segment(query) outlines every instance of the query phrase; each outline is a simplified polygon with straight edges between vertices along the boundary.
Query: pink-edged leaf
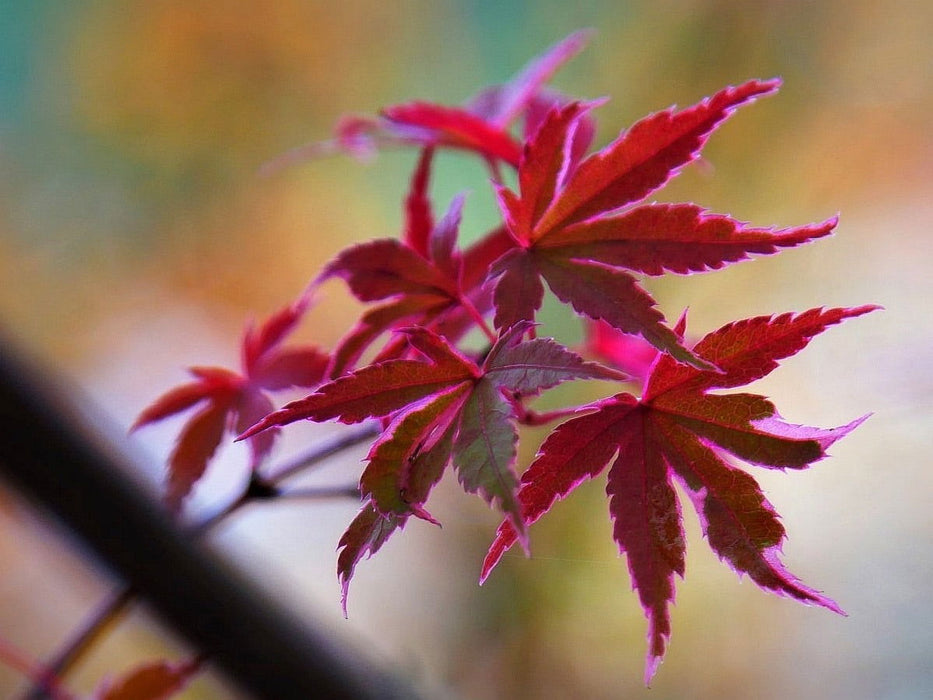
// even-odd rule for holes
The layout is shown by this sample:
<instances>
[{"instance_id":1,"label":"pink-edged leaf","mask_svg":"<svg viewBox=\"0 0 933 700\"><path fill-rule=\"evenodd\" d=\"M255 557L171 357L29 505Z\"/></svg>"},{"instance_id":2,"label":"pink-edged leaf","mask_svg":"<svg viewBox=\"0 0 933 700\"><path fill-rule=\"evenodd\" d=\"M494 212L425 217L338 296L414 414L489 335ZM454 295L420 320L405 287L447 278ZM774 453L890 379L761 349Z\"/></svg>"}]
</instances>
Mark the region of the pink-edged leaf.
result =
<instances>
[{"instance_id":1,"label":"pink-edged leaf","mask_svg":"<svg viewBox=\"0 0 933 700\"><path fill-rule=\"evenodd\" d=\"M729 87L693 106L678 112L670 109L652 115L638 122L606 148L584 160L569 178L565 187L538 223L536 235L541 236L554 229L610 212L643 198L664 184L686 164L696 158L712 131L738 107L777 90L780 80L761 81L753 80L736 87Z\"/></svg>"},{"instance_id":2,"label":"pink-edged leaf","mask_svg":"<svg viewBox=\"0 0 933 700\"><path fill-rule=\"evenodd\" d=\"M724 215L712 214L693 204L653 204L638 207L620 216L600 218L576 224L544 237L538 243L538 249L556 248L566 257L595 261L652 275L659 275L669 272L684 274L720 268L732 262L748 259L751 254L766 255L828 235L838 222L834 218L818 224L783 230L757 229Z\"/></svg>"},{"instance_id":3,"label":"pink-edged leaf","mask_svg":"<svg viewBox=\"0 0 933 700\"><path fill-rule=\"evenodd\" d=\"M420 505L426 500L430 486L426 489L410 488L409 482L425 483L422 475L411 476L413 468L427 466L439 478L441 473L434 468L440 463L440 471L449 459L450 445L448 439L446 455L434 455L432 450L447 430L469 393L470 384L461 384L442 394L425 399L395 418L379 439L373 444L367 457L367 464L360 481L361 494L370 498L374 507L385 516L411 514L411 502ZM432 455L433 459L418 461L424 452Z\"/></svg>"},{"instance_id":4,"label":"pink-edged leaf","mask_svg":"<svg viewBox=\"0 0 933 700\"><path fill-rule=\"evenodd\" d=\"M320 384L324 378L331 358L323 351L313 346L299 346L280 349L266 354L254 368L250 378L254 384L268 390L275 391L296 387L305 388L312 388Z\"/></svg>"},{"instance_id":5,"label":"pink-edged leaf","mask_svg":"<svg viewBox=\"0 0 933 700\"><path fill-rule=\"evenodd\" d=\"M336 418L345 423L357 423L372 417L384 417L425 397L449 388L461 382L473 379L473 374L465 368L439 366L413 360L395 360L367 366L324 385L308 397L291 402L268 416L238 438L244 439L273 426L282 426L304 419L320 422Z\"/></svg>"},{"instance_id":6,"label":"pink-edged leaf","mask_svg":"<svg viewBox=\"0 0 933 700\"><path fill-rule=\"evenodd\" d=\"M804 468L826 456L825 450L864 421L864 417L838 428L824 429L788 424L778 416L772 403L760 395L748 394L713 395L707 394L687 395L670 392L653 401L652 407L693 433L712 442L745 461L769 468Z\"/></svg>"},{"instance_id":7,"label":"pink-edged leaf","mask_svg":"<svg viewBox=\"0 0 933 700\"><path fill-rule=\"evenodd\" d=\"M632 276L627 273L601 265L580 262L555 256L535 255L535 262L538 269L552 291L560 300L570 304L580 313L595 320L604 320L614 327L625 332L639 334L655 347L668 353L676 360L703 369L714 368L711 364L686 348L680 338L664 324L663 315L656 309L654 300L640 287Z\"/></svg>"},{"instance_id":8,"label":"pink-edged leaf","mask_svg":"<svg viewBox=\"0 0 933 700\"><path fill-rule=\"evenodd\" d=\"M242 392L239 397L235 409L237 418L234 429L238 435L274 411L275 407L270 398L264 393L254 389ZM247 441L251 454L251 469L256 470L270 453L279 432L279 429L271 429L255 435Z\"/></svg>"},{"instance_id":9,"label":"pink-edged leaf","mask_svg":"<svg viewBox=\"0 0 933 700\"><path fill-rule=\"evenodd\" d=\"M257 327L252 325L248 326L242 344L242 358L244 373L248 376L252 376L256 367L265 355L279 345L286 336L293 331L310 304L311 299L309 295L304 295L292 303L273 314Z\"/></svg>"},{"instance_id":10,"label":"pink-edged leaf","mask_svg":"<svg viewBox=\"0 0 933 700\"><path fill-rule=\"evenodd\" d=\"M518 495L524 523L529 526L550 510L556 500L564 498L585 480L596 477L605 467L618 449L617 436L620 424L638 404L629 394L621 394L582 408L597 410L572 419L558 426L542 444L534 461L521 477L521 485ZM484 582L503 555L517 541L517 534L510 520L505 520L500 526L483 564L480 581Z\"/></svg>"},{"instance_id":11,"label":"pink-edged leaf","mask_svg":"<svg viewBox=\"0 0 933 700\"><path fill-rule=\"evenodd\" d=\"M428 257L428 239L434 224L431 204L428 191L430 172L434 149L428 147L423 149L411 181L410 189L405 202L405 229L403 239L410 248L426 258Z\"/></svg>"},{"instance_id":12,"label":"pink-edged leaf","mask_svg":"<svg viewBox=\"0 0 933 700\"><path fill-rule=\"evenodd\" d=\"M120 677L103 681L93 694L94 700L167 700L183 690L200 670L203 662L198 658L174 663L163 660L142 664Z\"/></svg>"},{"instance_id":13,"label":"pink-edged leaf","mask_svg":"<svg viewBox=\"0 0 933 700\"><path fill-rule=\"evenodd\" d=\"M684 575L685 542L679 503L672 485L664 457L653 439L643 411L633 411L626 419L619 442L619 454L609 471L607 492L614 539L626 557L632 581L648 619L648 650L646 659L645 682L649 683L664 655L671 632L669 608L674 599L674 574Z\"/></svg>"},{"instance_id":14,"label":"pink-edged leaf","mask_svg":"<svg viewBox=\"0 0 933 700\"><path fill-rule=\"evenodd\" d=\"M345 423L356 423L371 418L384 417L432 394L441 392L465 381L471 381L477 376L478 370L475 365L454 350L436 335L424 329L412 329L406 331L409 342L428 358L429 362L413 360L393 360L369 365L322 386L313 394L293 402L274 412L237 438L242 440L273 426L282 426L305 418L319 422L336 418Z\"/></svg>"},{"instance_id":15,"label":"pink-edged leaf","mask_svg":"<svg viewBox=\"0 0 933 700\"><path fill-rule=\"evenodd\" d=\"M517 432L511 420L512 408L493 381L482 379L476 382L469 398L463 406L459 430L453 448L453 461L460 483L468 493L478 493L489 503L497 508L512 522L522 541L524 536L524 525L521 519L521 510L517 498L518 482L513 469L517 451Z\"/></svg>"},{"instance_id":16,"label":"pink-edged leaf","mask_svg":"<svg viewBox=\"0 0 933 700\"><path fill-rule=\"evenodd\" d=\"M183 411L210 397L210 388L205 386L203 382L198 381L182 385L171 390L164 394L140 413L129 430L134 431L143 426L163 419Z\"/></svg>"},{"instance_id":17,"label":"pink-edged leaf","mask_svg":"<svg viewBox=\"0 0 933 700\"><path fill-rule=\"evenodd\" d=\"M349 584L357 565L364 557L369 558L382 547L396 529L403 528L408 517L402 516L384 516L377 512L370 502L366 502L339 541L338 550L337 572L342 591L341 600L344 616L347 617L347 603Z\"/></svg>"},{"instance_id":18,"label":"pink-edged leaf","mask_svg":"<svg viewBox=\"0 0 933 700\"><path fill-rule=\"evenodd\" d=\"M345 249L326 266L315 281L320 283L332 277L342 277L358 299L365 302L385 299L393 296L411 294L420 295L457 296L456 281L448 279L427 260L398 240L392 239L377 239Z\"/></svg>"},{"instance_id":19,"label":"pink-edged leaf","mask_svg":"<svg viewBox=\"0 0 933 700\"><path fill-rule=\"evenodd\" d=\"M560 67L583 50L594 34L594 30L580 30L571 34L528 63L506 84L494 90L494 101L487 96L486 101L488 105L482 116L501 128L507 126L524 111L532 100L539 94L543 87Z\"/></svg>"},{"instance_id":20,"label":"pink-edged leaf","mask_svg":"<svg viewBox=\"0 0 933 700\"><path fill-rule=\"evenodd\" d=\"M507 329L522 321L533 321L538 310L543 302L544 288L533 256L523 249L515 249L510 251L497 262L493 272L499 274L495 287L493 296L495 308L494 324L497 329Z\"/></svg>"},{"instance_id":21,"label":"pink-edged leaf","mask_svg":"<svg viewBox=\"0 0 933 700\"><path fill-rule=\"evenodd\" d=\"M709 334L695 346L694 351L718 367L720 372L706 372L676 364L664 357L660 358L646 387L644 401L650 401L668 391L694 392L709 388L729 388L743 385L766 376L778 366L778 361L794 355L806 346L810 340L830 326L881 308L872 304L853 308L814 309L798 314L789 313L776 316L761 316L731 323Z\"/></svg>"},{"instance_id":22,"label":"pink-edged leaf","mask_svg":"<svg viewBox=\"0 0 933 700\"><path fill-rule=\"evenodd\" d=\"M725 462L712 450L704 445L687 430L667 421L655 421L662 432L668 461L683 481L700 517L701 525L712 549L740 574L747 574L761 587L781 595L789 596L803 603L820 605L840 614L844 614L835 602L803 584L782 566L778 556L785 533L776 513L751 476Z\"/></svg>"},{"instance_id":23,"label":"pink-edged leaf","mask_svg":"<svg viewBox=\"0 0 933 700\"><path fill-rule=\"evenodd\" d=\"M181 503L204 473L208 462L214 454L222 439L231 407L229 403L215 401L200 411L187 422L180 435L168 463L168 479L166 501L170 509L176 512L180 509Z\"/></svg>"},{"instance_id":24,"label":"pink-edged leaf","mask_svg":"<svg viewBox=\"0 0 933 700\"><path fill-rule=\"evenodd\" d=\"M396 127L402 127L408 130L408 134L412 140L418 140L427 145L442 145L474 151L492 160L501 160L517 168L521 150L519 144L503 129L462 108L443 106L425 102L414 102L388 107L381 113Z\"/></svg>"},{"instance_id":25,"label":"pink-edged leaf","mask_svg":"<svg viewBox=\"0 0 933 700\"><path fill-rule=\"evenodd\" d=\"M484 366L484 375L499 386L509 389L511 393L523 396L534 396L565 381L576 379L595 379L623 381L628 378L625 374L599 364L585 361L570 350L549 338L538 338L502 348L496 353L490 353Z\"/></svg>"},{"instance_id":26,"label":"pink-edged leaf","mask_svg":"<svg viewBox=\"0 0 933 700\"><path fill-rule=\"evenodd\" d=\"M528 243L533 241L532 231L560 189L571 161L571 148L575 126L591 105L573 102L561 107L555 106L547 115L530 141L525 144L519 168L519 184L520 200L510 193L500 192L500 205L506 214L510 229L518 241Z\"/></svg>"}]
</instances>

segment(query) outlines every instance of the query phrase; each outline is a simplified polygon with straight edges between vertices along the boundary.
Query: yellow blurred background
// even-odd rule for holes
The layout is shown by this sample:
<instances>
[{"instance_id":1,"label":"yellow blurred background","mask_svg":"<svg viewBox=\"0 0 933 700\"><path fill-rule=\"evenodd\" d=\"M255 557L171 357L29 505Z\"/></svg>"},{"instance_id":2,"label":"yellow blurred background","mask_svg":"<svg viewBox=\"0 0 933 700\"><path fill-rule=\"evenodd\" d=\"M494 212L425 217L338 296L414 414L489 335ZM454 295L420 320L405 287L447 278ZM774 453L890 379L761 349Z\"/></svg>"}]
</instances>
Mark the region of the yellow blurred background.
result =
<instances>
[{"instance_id":1,"label":"yellow blurred background","mask_svg":"<svg viewBox=\"0 0 933 700\"><path fill-rule=\"evenodd\" d=\"M597 29L589 48L561 71L552 84L571 95L612 98L598 111L600 146L637 118L675 103L686 106L730 83L779 75L785 82L780 94L742 110L710 140L704 168L691 167L658 196L664 200L691 201L760 225L795 226L842 213L836 237L709 275L649 281L669 319L689 305L692 332L702 334L736 318L827 305L883 304L887 310L831 330L759 386L791 422L836 426L872 410L872 419L832 449L833 457L804 473L756 473L789 531L784 560L793 572L840 602L848 619L769 595L737 577L709 552L690 513L687 574L674 607L672 647L649 692L642 684L645 622L613 544L602 483L588 484L531 531L534 558L508 557L482 588L475 586L480 563L498 520L445 481L432 509L444 530L416 522L356 571L347 622L341 617L333 547L356 510L353 502L294 503L255 508L230 521L214 538L220 547L300 615L369 649L433 697L510 698L923 698L933 689L933 631L930 476L933 361L931 225L933 221L933 3L917 1L617 1L287 0L86 0L68 3L46 1L0 3L0 325L79 388L122 430L152 398L184 378L181 368L193 364L235 365L241 325L291 300L328 259L348 243L397 233L414 152L395 151L364 166L344 156L318 160L261 179L261 163L303 142L328 138L336 118L415 98L457 104L486 84L503 81L535 54L578 27ZM46 658L113 585L13 493L0 497L0 636L38 658ZM186 653L171 636L139 610L67 679L81 693L140 659ZM496 217L484 170L469 158L444 153L433 192L441 209L455 192L469 190L463 235L478 237ZM311 313L300 336L331 348L359 309L335 282ZM232 494L244 477L244 456L231 448L209 474L194 506L209 507ZM141 433L133 442L157 464L169 451L178 422ZM308 483L352 483L364 449L309 477ZM580 335L573 319L550 304L547 332L573 343ZM236 697L221 680L209 678L193 685L186 698ZM304 427L289 434L281 453L297 450L323 432ZM24 680L0 667L0 697L15 697ZM542 434L530 432L522 450L526 465Z\"/></svg>"}]
</instances>

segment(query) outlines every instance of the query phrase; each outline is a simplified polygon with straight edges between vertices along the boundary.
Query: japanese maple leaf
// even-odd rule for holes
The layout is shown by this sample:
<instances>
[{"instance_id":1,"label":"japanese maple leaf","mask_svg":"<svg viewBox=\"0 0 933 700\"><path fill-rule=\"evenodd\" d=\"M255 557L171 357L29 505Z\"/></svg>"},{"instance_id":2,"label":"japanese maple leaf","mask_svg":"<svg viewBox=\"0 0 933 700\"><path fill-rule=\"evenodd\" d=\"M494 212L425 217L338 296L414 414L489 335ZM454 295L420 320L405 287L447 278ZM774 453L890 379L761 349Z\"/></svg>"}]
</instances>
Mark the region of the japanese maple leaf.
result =
<instances>
[{"instance_id":1,"label":"japanese maple leaf","mask_svg":"<svg viewBox=\"0 0 933 700\"><path fill-rule=\"evenodd\" d=\"M510 125L521 116L526 116L526 130L538 120L542 107L562 98L558 95L544 90L543 86L562 65L584 48L593 32L584 30L573 33L531 61L506 84L485 89L462 106L448 106L422 101L418 101L386 107L378 118L364 117L344 117L338 123L334 141L303 145L264 166L265 173L298 161L340 149L361 158L370 158L380 146L396 144L451 148L477 153L493 167L502 162L517 168L521 152L521 144L509 132Z\"/></svg>"},{"instance_id":2,"label":"japanese maple leaf","mask_svg":"<svg viewBox=\"0 0 933 700\"><path fill-rule=\"evenodd\" d=\"M516 247L496 263L495 326L505 328L518 321L532 319L543 299L543 280L559 299L591 319L601 319L624 332L639 334L659 349L699 369L710 369L708 363L689 350L666 324L653 299L641 288L629 271L650 275L700 272L748 258L750 254L769 254L831 233L837 220L786 230L755 229L728 216L710 213L693 204L648 204L631 207L660 187L698 156L710 133L738 107L777 90L780 81L753 81L724 90L692 107L677 111L672 108L642 119L605 148L576 165L571 156L573 137L592 105L576 102L553 108L524 149L518 172L519 194L498 186L499 203Z\"/></svg>"},{"instance_id":3,"label":"japanese maple leaf","mask_svg":"<svg viewBox=\"0 0 933 700\"><path fill-rule=\"evenodd\" d=\"M289 404L265 418L242 436L252 436L269 427L280 426L302 419L321 421L335 418L349 424L372 418L391 418L388 427L371 448L359 485L367 504L361 517L369 524L360 536L348 531L354 549L363 552L362 541L379 542L387 524L374 520L367 509L371 507L382 516L399 519L413 515L434 521L422 506L450 460L465 491L478 494L505 514L521 537L524 529L517 497L518 482L514 470L518 437L512 403L572 379L622 379L625 374L584 360L549 338L519 342L529 324L518 324L499 337L480 366L461 354L441 337L423 328L406 329L407 341L428 360L400 359L369 365L320 387L314 394ZM344 566L347 582L353 568Z\"/></svg>"},{"instance_id":4,"label":"japanese maple leaf","mask_svg":"<svg viewBox=\"0 0 933 700\"><path fill-rule=\"evenodd\" d=\"M293 330L309 305L309 297L304 297L275 313L259 326L248 325L242 343L242 370L238 372L216 367L193 367L188 370L196 380L169 391L140 413L131 431L199 405L203 406L184 424L168 463L168 487L166 500L172 510L177 511L184 499L204 473L226 432L240 433L276 408L268 392L295 387L312 388L321 382L329 360L326 354L311 346L280 348L281 343ZM273 448L276 430L250 439L251 468L256 469Z\"/></svg>"},{"instance_id":5,"label":"japanese maple leaf","mask_svg":"<svg viewBox=\"0 0 933 700\"><path fill-rule=\"evenodd\" d=\"M337 378L353 365L362 353L385 331L405 325L432 326L450 340L455 340L474 324L485 325L482 316L492 306L489 292L480 288L487 275L490 264L513 245L504 230L494 231L462 253L455 248L464 200L462 196L455 197L446 215L435 223L427 190L433 149L425 149L413 176L406 200L404 233L401 239L378 239L351 247L341 252L318 276L316 285L332 277L344 278L356 298L363 302L387 301L367 310L334 350L328 376ZM385 351L380 359L394 358L407 344L401 343Z\"/></svg>"},{"instance_id":6,"label":"japanese maple leaf","mask_svg":"<svg viewBox=\"0 0 933 700\"><path fill-rule=\"evenodd\" d=\"M729 463L725 453L766 468L801 469L826 456L826 449L861 423L865 416L839 428L827 430L785 423L767 398L747 393L720 395L709 390L739 387L769 374L782 358L793 356L826 327L876 309L866 306L850 309L814 309L798 315L759 317L729 324L703 338L693 350L720 369L721 373L678 364L669 355L660 355L652 369L642 399L622 393L590 405L585 413L562 424L544 441L534 462L522 476L519 496L524 524L532 524L583 481L596 476L610 464L607 489L614 538L621 552L626 554L630 574L649 622L645 683L651 679L664 654L670 634L669 604L674 600L674 574L684 575L685 548L679 501L672 482L677 479L693 502L710 547L740 574L747 574L762 588L841 613L835 602L801 583L783 567L778 556L786 532L752 476ZM512 520L505 520L500 527L482 567L482 581L519 536Z\"/></svg>"}]
</instances>

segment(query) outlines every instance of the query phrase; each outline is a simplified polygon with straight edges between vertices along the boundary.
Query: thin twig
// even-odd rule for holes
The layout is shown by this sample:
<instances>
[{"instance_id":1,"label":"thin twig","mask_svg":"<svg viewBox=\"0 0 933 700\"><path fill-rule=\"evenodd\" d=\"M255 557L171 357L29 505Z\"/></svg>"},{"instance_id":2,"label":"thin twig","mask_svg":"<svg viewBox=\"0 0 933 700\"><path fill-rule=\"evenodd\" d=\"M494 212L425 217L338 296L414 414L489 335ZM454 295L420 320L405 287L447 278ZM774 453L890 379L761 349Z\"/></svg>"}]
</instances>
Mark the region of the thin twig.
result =
<instances>
[{"instance_id":1,"label":"thin twig","mask_svg":"<svg viewBox=\"0 0 933 700\"><path fill-rule=\"evenodd\" d=\"M275 486L298 473L321 463L330 457L352 447L360 444L378 435L380 431L379 423L368 423L352 432L335 436L329 441L319 445L276 470L272 475L265 477L266 483Z\"/></svg>"},{"instance_id":2,"label":"thin twig","mask_svg":"<svg viewBox=\"0 0 933 700\"><path fill-rule=\"evenodd\" d=\"M348 485L337 487L316 487L298 488L281 491L277 499L318 499L341 498L360 498L360 490L358 486L354 485Z\"/></svg>"}]
</instances>

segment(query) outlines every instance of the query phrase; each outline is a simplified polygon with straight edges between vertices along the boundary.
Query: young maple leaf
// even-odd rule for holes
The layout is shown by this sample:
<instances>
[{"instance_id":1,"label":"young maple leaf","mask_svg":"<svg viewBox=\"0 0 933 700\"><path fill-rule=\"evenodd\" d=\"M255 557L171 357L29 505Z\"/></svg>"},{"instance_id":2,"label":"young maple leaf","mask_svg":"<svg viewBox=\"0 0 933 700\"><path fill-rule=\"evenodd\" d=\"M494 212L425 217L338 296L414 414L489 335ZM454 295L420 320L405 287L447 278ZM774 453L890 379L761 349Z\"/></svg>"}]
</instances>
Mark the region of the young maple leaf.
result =
<instances>
[{"instance_id":1,"label":"young maple leaf","mask_svg":"<svg viewBox=\"0 0 933 700\"><path fill-rule=\"evenodd\" d=\"M188 420L182 429L168 463L168 486L166 500L170 508L177 513L182 502L203 474L227 431L237 435L275 409L268 392L295 387L312 388L321 382L329 360L326 354L312 346L281 348L281 343L293 331L309 304L309 297L304 297L275 313L259 326L249 325L244 335L241 353L242 368L240 372L214 367L193 367L188 370L196 379L166 393L141 412L132 426L131 431L181 412L201 403L205 405ZM273 448L276 430L250 440L251 468L256 469Z\"/></svg>"},{"instance_id":2,"label":"young maple leaf","mask_svg":"<svg viewBox=\"0 0 933 700\"><path fill-rule=\"evenodd\" d=\"M712 214L693 204L651 204L629 207L662 186L698 155L712 131L740 106L777 90L780 81L753 81L727 88L694 106L678 111L668 109L641 120L603 149L575 165L570 144L592 104L576 102L552 109L525 148L519 167L519 194L498 185L499 201L508 229L518 245L497 262L493 273L499 275L494 294L496 327L506 328L518 321L532 319L543 299L543 279L557 297L587 317L604 320L624 332L640 334L654 346L699 369L711 369L707 362L686 348L655 307L655 302L626 270L651 275L705 271L747 258L751 254L768 254L830 234L837 220L786 230L755 229L724 215Z\"/></svg>"},{"instance_id":3,"label":"young maple leaf","mask_svg":"<svg viewBox=\"0 0 933 700\"><path fill-rule=\"evenodd\" d=\"M758 317L726 325L700 341L693 350L722 371L707 371L675 362L669 355L662 355L654 365L641 401L624 392L588 406L585 414L563 423L546 439L529 469L522 476L518 497L525 525L531 525L586 479L596 477L611 461L607 489L614 539L627 558L631 578L649 622L645 681L649 682L662 658L670 635L669 605L674 599L674 572L683 577L685 548L679 503L671 481L677 478L695 506L710 547L740 574L747 574L762 588L841 613L835 602L804 585L784 568L778 556L785 533L777 515L751 476L726 461L724 452L761 467L801 469L826 456L826 448L858 426L867 416L838 428L827 430L785 423L767 398L746 393L724 395L708 393L711 389L734 388L768 375L781 359L794 355L827 327L878 308L866 306L851 309L814 309L795 316ZM482 566L482 582L518 537L513 520L504 520Z\"/></svg>"},{"instance_id":4,"label":"young maple leaf","mask_svg":"<svg viewBox=\"0 0 933 700\"><path fill-rule=\"evenodd\" d=\"M396 144L451 148L470 151L479 155L494 168L500 161L517 168L522 146L507 130L517 118L526 115L526 134L539 117L544 107L562 99L558 94L544 91L543 86L562 65L582 50L593 32L584 30L571 34L531 61L506 84L485 89L461 107L447 106L421 101L391 106L383 109L379 118L359 117L345 117L338 122L335 140L322 143L313 143L296 148L263 167L267 173L310 157L341 150L362 158L371 157L380 146Z\"/></svg>"},{"instance_id":5,"label":"young maple leaf","mask_svg":"<svg viewBox=\"0 0 933 700\"><path fill-rule=\"evenodd\" d=\"M392 418L386 430L372 446L359 484L367 505L345 537L345 562L341 570L347 582L354 566L365 551L373 552L385 538L390 524L413 515L435 522L423 507L431 488L440 478L447 463L452 462L462 486L469 493L478 493L507 516L519 537L525 532L517 499L518 481L514 473L517 438L512 402L573 379L625 379L620 372L584 360L551 339L520 340L531 324L519 323L499 337L480 366L456 351L441 337L423 328L406 329L407 341L429 361L398 359L369 365L320 387L314 394L291 403L263 419L240 438L252 436L269 427L281 426L303 419L322 421L335 418L349 424L372 418ZM388 524L373 519L369 507L390 520Z\"/></svg>"},{"instance_id":6,"label":"young maple leaf","mask_svg":"<svg viewBox=\"0 0 933 700\"><path fill-rule=\"evenodd\" d=\"M402 239L378 239L351 247L340 253L319 275L315 285L333 277L344 278L356 298L363 302L389 300L366 311L334 350L327 376L336 378L353 366L365 350L385 331L405 325L432 327L449 340L456 340L474 324L485 325L481 316L491 308L491 294L480 286L486 279L490 265L513 245L504 228L494 231L463 252L455 250L463 203L463 196L455 197L446 215L435 224L429 197L427 193L433 149L424 149L412 179L405 205L405 221ZM394 359L407 345L403 342L387 347L378 359Z\"/></svg>"}]
</instances>

